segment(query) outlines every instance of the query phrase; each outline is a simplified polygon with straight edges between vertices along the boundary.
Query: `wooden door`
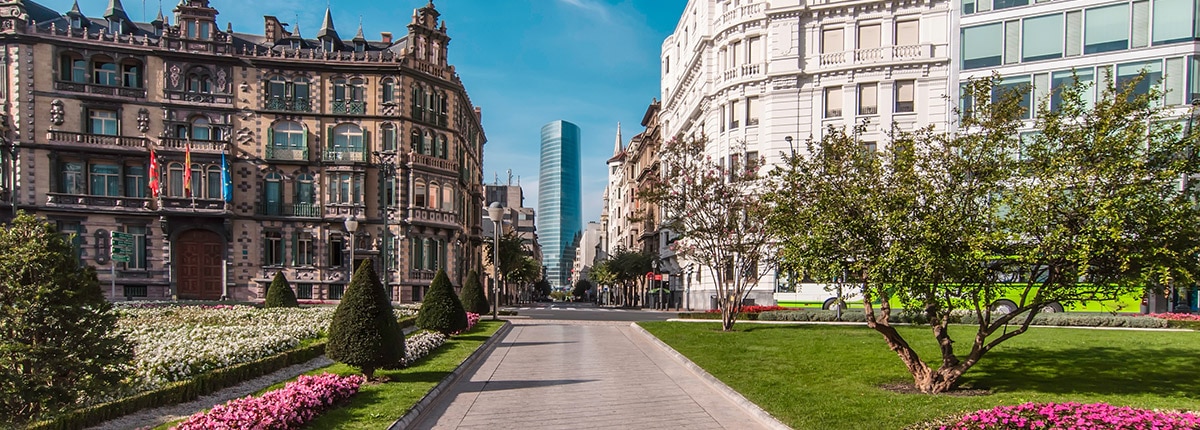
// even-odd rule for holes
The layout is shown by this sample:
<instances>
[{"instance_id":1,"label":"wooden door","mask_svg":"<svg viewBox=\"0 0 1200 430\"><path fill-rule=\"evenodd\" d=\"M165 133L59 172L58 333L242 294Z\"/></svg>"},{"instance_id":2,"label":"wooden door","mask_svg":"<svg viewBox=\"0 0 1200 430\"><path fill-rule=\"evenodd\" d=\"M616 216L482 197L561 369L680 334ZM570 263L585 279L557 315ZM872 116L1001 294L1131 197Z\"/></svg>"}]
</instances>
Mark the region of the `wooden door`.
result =
<instances>
[{"instance_id":1,"label":"wooden door","mask_svg":"<svg viewBox=\"0 0 1200 430\"><path fill-rule=\"evenodd\" d=\"M204 230L191 230L180 234L174 243L177 293L178 299L197 300L220 300L222 292L222 260L225 244L217 233Z\"/></svg>"}]
</instances>

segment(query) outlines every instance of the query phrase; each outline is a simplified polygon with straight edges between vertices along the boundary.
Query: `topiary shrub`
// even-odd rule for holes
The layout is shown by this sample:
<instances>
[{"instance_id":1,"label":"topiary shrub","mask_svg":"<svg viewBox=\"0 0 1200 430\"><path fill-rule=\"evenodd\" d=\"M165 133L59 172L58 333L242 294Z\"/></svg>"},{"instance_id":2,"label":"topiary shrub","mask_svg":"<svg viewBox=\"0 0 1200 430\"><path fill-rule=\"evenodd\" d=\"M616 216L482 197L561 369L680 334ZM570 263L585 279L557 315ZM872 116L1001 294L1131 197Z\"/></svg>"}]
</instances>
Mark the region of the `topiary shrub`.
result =
<instances>
[{"instance_id":1,"label":"topiary shrub","mask_svg":"<svg viewBox=\"0 0 1200 430\"><path fill-rule=\"evenodd\" d=\"M69 409L88 397L101 398L119 388L122 380L131 371L127 366L132 360L132 346L115 330L118 316L103 294L94 268L81 264L75 250L65 237L44 221L22 212L0 232L0 352L0 428L6 428Z\"/></svg>"},{"instance_id":2,"label":"topiary shrub","mask_svg":"<svg viewBox=\"0 0 1200 430\"><path fill-rule=\"evenodd\" d=\"M454 293L450 282L444 270L439 269L433 281L429 291L418 313L416 324L419 328L441 332L446 335L463 330L467 327L467 316L462 304Z\"/></svg>"},{"instance_id":3,"label":"topiary shrub","mask_svg":"<svg viewBox=\"0 0 1200 430\"><path fill-rule=\"evenodd\" d=\"M277 272L268 288L264 305L267 308L294 308L299 306L296 296L282 272Z\"/></svg>"},{"instance_id":4,"label":"topiary shrub","mask_svg":"<svg viewBox=\"0 0 1200 430\"><path fill-rule=\"evenodd\" d=\"M460 300L465 311L483 315L490 312L490 304L483 290L480 282L478 273L472 270L468 275L461 293Z\"/></svg>"},{"instance_id":5,"label":"topiary shrub","mask_svg":"<svg viewBox=\"0 0 1200 430\"><path fill-rule=\"evenodd\" d=\"M392 366L403 358L404 343L402 331L393 312L391 302L376 274L371 260L364 260L354 275L335 312L330 326L326 354L330 359L359 368L368 380L372 379L376 369Z\"/></svg>"}]
</instances>

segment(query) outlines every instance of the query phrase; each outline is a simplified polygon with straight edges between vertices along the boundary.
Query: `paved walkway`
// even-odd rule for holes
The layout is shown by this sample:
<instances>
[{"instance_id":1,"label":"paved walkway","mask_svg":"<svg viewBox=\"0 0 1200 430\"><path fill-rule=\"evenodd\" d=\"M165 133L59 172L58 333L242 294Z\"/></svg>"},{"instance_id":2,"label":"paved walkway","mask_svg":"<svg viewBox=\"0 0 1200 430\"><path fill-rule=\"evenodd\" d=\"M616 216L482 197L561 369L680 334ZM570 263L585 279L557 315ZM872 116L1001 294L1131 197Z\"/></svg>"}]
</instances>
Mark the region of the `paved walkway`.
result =
<instances>
[{"instance_id":1,"label":"paved walkway","mask_svg":"<svg viewBox=\"0 0 1200 430\"><path fill-rule=\"evenodd\" d=\"M485 360L470 369L433 404L413 428L424 429L629 429L760 429L765 428L742 408L716 391L631 327L628 323L531 320L513 320L515 325Z\"/></svg>"}]
</instances>

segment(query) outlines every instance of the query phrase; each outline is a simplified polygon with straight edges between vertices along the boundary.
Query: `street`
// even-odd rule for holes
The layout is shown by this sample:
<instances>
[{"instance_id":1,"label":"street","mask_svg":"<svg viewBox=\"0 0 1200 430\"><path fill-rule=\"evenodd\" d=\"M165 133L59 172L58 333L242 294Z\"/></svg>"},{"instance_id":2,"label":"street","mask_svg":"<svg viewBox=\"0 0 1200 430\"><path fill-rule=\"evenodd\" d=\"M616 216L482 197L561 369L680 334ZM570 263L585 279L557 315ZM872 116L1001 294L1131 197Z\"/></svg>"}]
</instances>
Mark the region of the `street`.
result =
<instances>
[{"instance_id":1,"label":"street","mask_svg":"<svg viewBox=\"0 0 1200 430\"><path fill-rule=\"evenodd\" d=\"M534 303L513 307L502 307L501 310L514 310L518 312L517 317L526 317L539 320L567 320L590 321L662 321L677 316L677 311L663 311L643 309L631 309L604 307L598 307L592 303L586 302L554 302L550 303Z\"/></svg>"}]
</instances>

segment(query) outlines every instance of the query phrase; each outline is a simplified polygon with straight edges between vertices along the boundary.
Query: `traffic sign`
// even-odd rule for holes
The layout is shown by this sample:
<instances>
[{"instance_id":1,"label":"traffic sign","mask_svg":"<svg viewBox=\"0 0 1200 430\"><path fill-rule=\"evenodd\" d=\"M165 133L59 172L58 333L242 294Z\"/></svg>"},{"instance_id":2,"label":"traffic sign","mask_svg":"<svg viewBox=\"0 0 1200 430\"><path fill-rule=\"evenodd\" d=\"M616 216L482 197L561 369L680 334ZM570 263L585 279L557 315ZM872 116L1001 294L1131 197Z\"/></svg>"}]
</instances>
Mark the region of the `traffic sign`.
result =
<instances>
[{"instance_id":1,"label":"traffic sign","mask_svg":"<svg viewBox=\"0 0 1200 430\"><path fill-rule=\"evenodd\" d=\"M110 237L110 251L111 259L115 262L123 262L128 263L133 256L134 252L134 234L112 231Z\"/></svg>"}]
</instances>

